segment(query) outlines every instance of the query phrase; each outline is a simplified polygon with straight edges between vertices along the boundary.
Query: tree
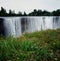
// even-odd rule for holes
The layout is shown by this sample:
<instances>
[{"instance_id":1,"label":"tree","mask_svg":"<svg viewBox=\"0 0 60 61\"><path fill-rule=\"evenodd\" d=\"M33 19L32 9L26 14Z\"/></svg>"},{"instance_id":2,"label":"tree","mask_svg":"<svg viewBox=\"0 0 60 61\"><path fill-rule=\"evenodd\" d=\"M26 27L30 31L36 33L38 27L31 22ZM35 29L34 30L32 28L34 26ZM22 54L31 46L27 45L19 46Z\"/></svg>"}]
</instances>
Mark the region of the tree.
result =
<instances>
[{"instance_id":1,"label":"tree","mask_svg":"<svg viewBox=\"0 0 60 61\"><path fill-rule=\"evenodd\" d=\"M43 14L42 15L42 10L38 10L37 14L38 16L42 16Z\"/></svg>"},{"instance_id":2,"label":"tree","mask_svg":"<svg viewBox=\"0 0 60 61\"><path fill-rule=\"evenodd\" d=\"M37 16L37 10L35 8L33 14L35 16Z\"/></svg>"},{"instance_id":3,"label":"tree","mask_svg":"<svg viewBox=\"0 0 60 61\"><path fill-rule=\"evenodd\" d=\"M53 11L53 15L56 16L60 16L60 9L59 9L55 11Z\"/></svg>"},{"instance_id":4,"label":"tree","mask_svg":"<svg viewBox=\"0 0 60 61\"><path fill-rule=\"evenodd\" d=\"M24 12L23 16L27 16L26 12L24 10Z\"/></svg>"},{"instance_id":5,"label":"tree","mask_svg":"<svg viewBox=\"0 0 60 61\"><path fill-rule=\"evenodd\" d=\"M33 12L32 12L27 15L32 16L37 16L37 10L35 9L34 8Z\"/></svg>"},{"instance_id":6,"label":"tree","mask_svg":"<svg viewBox=\"0 0 60 61\"><path fill-rule=\"evenodd\" d=\"M2 7L1 6L0 16L4 16L8 14L7 13L6 10Z\"/></svg>"},{"instance_id":7,"label":"tree","mask_svg":"<svg viewBox=\"0 0 60 61\"><path fill-rule=\"evenodd\" d=\"M19 11L17 15L18 16L22 16L22 12Z\"/></svg>"},{"instance_id":8,"label":"tree","mask_svg":"<svg viewBox=\"0 0 60 61\"><path fill-rule=\"evenodd\" d=\"M15 14L16 16L15 11L9 10L9 16L15 16Z\"/></svg>"},{"instance_id":9,"label":"tree","mask_svg":"<svg viewBox=\"0 0 60 61\"><path fill-rule=\"evenodd\" d=\"M44 10L42 14L44 15L42 16L50 16L50 12L49 12L45 10Z\"/></svg>"}]
</instances>

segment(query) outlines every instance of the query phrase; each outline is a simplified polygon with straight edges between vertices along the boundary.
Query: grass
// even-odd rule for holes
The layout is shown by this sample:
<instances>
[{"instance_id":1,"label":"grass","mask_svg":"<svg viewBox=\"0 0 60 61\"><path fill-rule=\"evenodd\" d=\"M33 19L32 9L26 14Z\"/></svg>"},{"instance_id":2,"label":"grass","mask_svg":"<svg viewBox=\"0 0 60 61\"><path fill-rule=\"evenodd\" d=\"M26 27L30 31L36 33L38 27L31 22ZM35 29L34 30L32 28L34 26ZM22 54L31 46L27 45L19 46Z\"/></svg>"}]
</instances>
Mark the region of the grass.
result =
<instances>
[{"instance_id":1,"label":"grass","mask_svg":"<svg viewBox=\"0 0 60 61\"><path fill-rule=\"evenodd\" d=\"M58 30L47 30L38 32L30 33L26 33L21 36L22 37L17 38L9 37L5 38L0 36L0 61L60 61L60 29L56 29Z\"/></svg>"}]
</instances>

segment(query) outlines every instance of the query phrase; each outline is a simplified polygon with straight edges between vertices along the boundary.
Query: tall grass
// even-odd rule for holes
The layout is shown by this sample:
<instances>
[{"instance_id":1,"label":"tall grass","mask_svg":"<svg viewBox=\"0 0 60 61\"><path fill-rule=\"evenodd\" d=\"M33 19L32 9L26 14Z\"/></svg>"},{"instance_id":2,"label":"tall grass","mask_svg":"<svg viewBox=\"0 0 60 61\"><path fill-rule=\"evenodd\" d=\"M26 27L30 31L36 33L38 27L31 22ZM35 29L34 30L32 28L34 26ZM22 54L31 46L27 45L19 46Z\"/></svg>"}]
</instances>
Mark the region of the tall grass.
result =
<instances>
[{"instance_id":1,"label":"tall grass","mask_svg":"<svg viewBox=\"0 0 60 61\"><path fill-rule=\"evenodd\" d=\"M8 37L6 38L0 37L0 61L60 61L60 29L56 29L58 30L48 30L37 32L31 33L27 33L18 38Z\"/></svg>"}]
</instances>

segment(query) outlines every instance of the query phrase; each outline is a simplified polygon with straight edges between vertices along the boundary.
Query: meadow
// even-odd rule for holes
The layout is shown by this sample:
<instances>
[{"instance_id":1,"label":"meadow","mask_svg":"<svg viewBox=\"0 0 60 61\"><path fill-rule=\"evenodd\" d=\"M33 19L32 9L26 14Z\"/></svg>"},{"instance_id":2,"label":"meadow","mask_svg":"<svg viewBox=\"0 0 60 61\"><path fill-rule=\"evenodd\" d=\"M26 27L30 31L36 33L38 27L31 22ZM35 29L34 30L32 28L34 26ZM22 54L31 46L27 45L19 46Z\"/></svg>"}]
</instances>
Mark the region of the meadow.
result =
<instances>
[{"instance_id":1,"label":"meadow","mask_svg":"<svg viewBox=\"0 0 60 61\"><path fill-rule=\"evenodd\" d=\"M15 38L11 36L12 37L6 37L0 36L0 61L60 61L60 29L55 29L57 30L46 30L42 31L44 30L38 32L37 30L37 32L29 33L24 33L21 37Z\"/></svg>"}]
</instances>

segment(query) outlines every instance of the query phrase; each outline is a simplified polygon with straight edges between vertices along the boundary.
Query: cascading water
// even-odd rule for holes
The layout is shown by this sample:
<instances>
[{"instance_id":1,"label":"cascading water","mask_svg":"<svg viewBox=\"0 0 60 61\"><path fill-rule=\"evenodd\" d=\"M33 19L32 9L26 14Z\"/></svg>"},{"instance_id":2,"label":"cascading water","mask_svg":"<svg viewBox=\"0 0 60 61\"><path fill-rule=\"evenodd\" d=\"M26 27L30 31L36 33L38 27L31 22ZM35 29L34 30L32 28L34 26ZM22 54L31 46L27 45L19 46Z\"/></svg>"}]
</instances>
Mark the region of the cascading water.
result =
<instances>
[{"instance_id":1,"label":"cascading water","mask_svg":"<svg viewBox=\"0 0 60 61\"><path fill-rule=\"evenodd\" d=\"M55 29L60 28L60 17L56 16L58 17L54 16L49 16L51 17L47 16L43 16L39 17L3 17L4 21L5 33L6 36L10 36L8 35L12 36L17 37L22 35L22 33L27 32L33 32L42 30L51 29Z\"/></svg>"},{"instance_id":2,"label":"cascading water","mask_svg":"<svg viewBox=\"0 0 60 61\"><path fill-rule=\"evenodd\" d=\"M58 17L53 17L53 29L60 28L60 17L56 16Z\"/></svg>"},{"instance_id":3,"label":"cascading water","mask_svg":"<svg viewBox=\"0 0 60 61\"><path fill-rule=\"evenodd\" d=\"M4 21L5 29L6 37L7 35L10 36L15 36L16 37L21 35L21 19L17 17L15 18L11 17L13 18L4 18L5 20Z\"/></svg>"}]
</instances>

